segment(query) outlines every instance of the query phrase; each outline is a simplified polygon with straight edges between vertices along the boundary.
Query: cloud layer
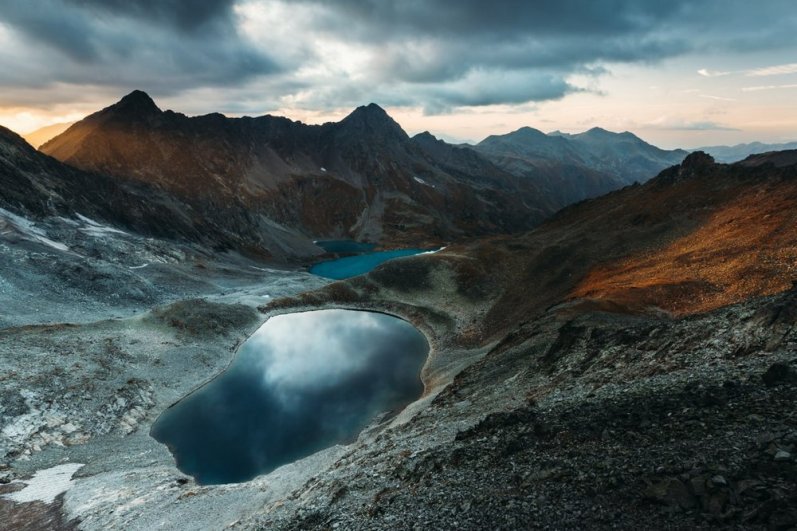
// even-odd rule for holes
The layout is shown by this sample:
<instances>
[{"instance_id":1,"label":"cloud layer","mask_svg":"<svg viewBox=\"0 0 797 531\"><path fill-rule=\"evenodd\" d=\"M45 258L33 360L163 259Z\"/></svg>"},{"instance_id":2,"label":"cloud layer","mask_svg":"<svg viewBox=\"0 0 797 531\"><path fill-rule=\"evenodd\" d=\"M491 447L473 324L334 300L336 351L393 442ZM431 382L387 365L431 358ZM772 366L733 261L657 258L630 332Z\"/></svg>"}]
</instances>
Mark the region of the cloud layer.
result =
<instances>
[{"instance_id":1,"label":"cloud layer","mask_svg":"<svg viewBox=\"0 0 797 531\"><path fill-rule=\"evenodd\" d=\"M4 73L1 83L7 89L38 89L56 84L109 87L121 90L143 86L161 95L200 86L231 86L260 75L275 74L279 69L271 57L238 35L232 0L203 0L192 2L141 0L42 0L34 5L26 0L6 0L0 4L0 40L4 45L0 54L0 66Z\"/></svg>"},{"instance_id":2,"label":"cloud layer","mask_svg":"<svg viewBox=\"0 0 797 531\"><path fill-rule=\"evenodd\" d=\"M790 0L768 0L753 4L736 0L610 0L599 2L591 0L436 0L392 2L372 0L43 0L33 5L27 0L6 0L0 3L0 105L21 104L43 107L58 99L78 99L91 94L120 94L137 87L159 96L214 91L213 100L229 99L233 112L292 106L322 111L375 101L388 105L423 107L428 113L444 113L453 109L500 104L514 105L558 99L571 93L592 90L588 81L605 73L607 64L650 63L698 51L783 49L795 46L795 15ZM725 73L704 69L701 75L715 76Z\"/></svg>"}]
</instances>

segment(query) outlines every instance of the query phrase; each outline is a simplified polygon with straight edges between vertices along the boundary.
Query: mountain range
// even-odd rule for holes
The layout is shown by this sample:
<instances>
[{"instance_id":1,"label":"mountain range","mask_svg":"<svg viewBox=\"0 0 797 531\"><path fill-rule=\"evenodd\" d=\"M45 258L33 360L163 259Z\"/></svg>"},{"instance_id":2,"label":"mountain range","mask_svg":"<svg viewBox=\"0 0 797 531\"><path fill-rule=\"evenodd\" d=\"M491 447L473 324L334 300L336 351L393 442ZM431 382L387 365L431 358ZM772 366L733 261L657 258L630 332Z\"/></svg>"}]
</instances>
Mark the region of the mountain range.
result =
<instances>
[{"instance_id":1,"label":"mountain range","mask_svg":"<svg viewBox=\"0 0 797 531\"><path fill-rule=\"evenodd\" d=\"M540 184L547 196L554 197L561 206L583 199L597 196L636 182L643 182L651 178L664 168L681 162L688 153L683 150L668 151L657 148L629 132L613 133L601 128L594 128L579 134L569 134L558 132L547 134L528 126L508 134L491 136L476 145L476 149L506 171L533 179Z\"/></svg>"},{"instance_id":2,"label":"mountain range","mask_svg":"<svg viewBox=\"0 0 797 531\"><path fill-rule=\"evenodd\" d=\"M147 183L186 201L212 225L232 229L240 236L234 247L258 248L271 257L293 253L295 239L349 238L391 245L439 242L469 236L528 229L556 208L544 198L533 181L513 177L481 157L462 158L467 163L455 165L439 160L412 139L376 104L358 108L342 121L313 127L281 117L227 118L219 114L193 117L159 109L145 93L136 91L109 107L86 118L42 146L41 151L77 168L109 175L124 181Z\"/></svg>"},{"instance_id":3,"label":"mountain range","mask_svg":"<svg viewBox=\"0 0 797 531\"><path fill-rule=\"evenodd\" d=\"M110 176L123 182L149 184L192 208L192 216L218 233L230 234L228 241L219 240L219 245L277 258L310 253L305 243L315 239L344 238L378 243L383 246L428 245L493 234L528 230L562 207L653 176L660 170L680 161L687 152L660 150L629 133L616 134L596 128L580 135L546 134L527 128L499 137L491 137L475 146L450 145L425 132L412 138L375 103L358 108L340 122L312 126L275 116L228 118L219 114L191 117L160 109L146 93L136 90L118 102L79 121L41 147L42 152L81 170Z\"/></svg>"}]
</instances>

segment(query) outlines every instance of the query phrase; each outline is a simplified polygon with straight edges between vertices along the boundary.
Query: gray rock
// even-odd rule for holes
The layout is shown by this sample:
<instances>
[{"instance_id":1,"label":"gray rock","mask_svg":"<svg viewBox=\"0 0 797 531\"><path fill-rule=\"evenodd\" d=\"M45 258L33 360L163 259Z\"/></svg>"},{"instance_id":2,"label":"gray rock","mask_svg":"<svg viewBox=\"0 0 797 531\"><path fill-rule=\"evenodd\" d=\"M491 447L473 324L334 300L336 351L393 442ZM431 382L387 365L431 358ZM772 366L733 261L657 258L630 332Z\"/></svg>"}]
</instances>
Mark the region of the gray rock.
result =
<instances>
[{"instance_id":1,"label":"gray rock","mask_svg":"<svg viewBox=\"0 0 797 531\"><path fill-rule=\"evenodd\" d=\"M784 450L780 450L775 453L774 459L776 462L780 462L789 461L792 457L790 453Z\"/></svg>"}]
</instances>

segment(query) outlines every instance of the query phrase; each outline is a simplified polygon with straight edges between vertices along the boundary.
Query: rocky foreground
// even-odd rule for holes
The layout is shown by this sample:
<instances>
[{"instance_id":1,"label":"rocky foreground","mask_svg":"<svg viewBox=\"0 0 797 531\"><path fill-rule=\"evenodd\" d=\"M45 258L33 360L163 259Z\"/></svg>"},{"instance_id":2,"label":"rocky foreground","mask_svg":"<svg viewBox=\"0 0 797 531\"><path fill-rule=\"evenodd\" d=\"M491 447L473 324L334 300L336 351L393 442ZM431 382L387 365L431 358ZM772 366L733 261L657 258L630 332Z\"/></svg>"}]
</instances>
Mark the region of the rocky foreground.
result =
<instances>
[{"instance_id":1,"label":"rocky foreground","mask_svg":"<svg viewBox=\"0 0 797 531\"><path fill-rule=\"evenodd\" d=\"M556 307L526 326L527 335L512 336L494 346L483 359L463 371L409 422L389 428L371 440L362 440L330 469L240 526L287 529L414 529L621 528L625 529L698 528L792 529L797 523L797 289L777 296L758 299L703 315L675 320L594 312L567 318L567 305Z\"/></svg>"},{"instance_id":2,"label":"rocky foreground","mask_svg":"<svg viewBox=\"0 0 797 531\"><path fill-rule=\"evenodd\" d=\"M571 303L559 304L525 325L522 331L484 349L441 350L446 323L406 315L434 338L432 358L426 369L427 396L389 423L371 426L352 446L336 447L240 485L202 487L175 469L169 453L146 434L160 410L224 367L239 339L261 321L246 306L215 303L174 304L144 318L70 327L28 327L3 331L4 362L17 365L3 383L4 435L13 442L0 471L2 493L20 492L34 471L69 462L84 464L67 490L49 503L0 500L0 515L20 528L192 528L337 529L627 528L713 528L791 529L797 522L797 289L690 317L677 319L592 312L573 314ZM14 398L21 381L27 391Z\"/></svg>"}]
</instances>

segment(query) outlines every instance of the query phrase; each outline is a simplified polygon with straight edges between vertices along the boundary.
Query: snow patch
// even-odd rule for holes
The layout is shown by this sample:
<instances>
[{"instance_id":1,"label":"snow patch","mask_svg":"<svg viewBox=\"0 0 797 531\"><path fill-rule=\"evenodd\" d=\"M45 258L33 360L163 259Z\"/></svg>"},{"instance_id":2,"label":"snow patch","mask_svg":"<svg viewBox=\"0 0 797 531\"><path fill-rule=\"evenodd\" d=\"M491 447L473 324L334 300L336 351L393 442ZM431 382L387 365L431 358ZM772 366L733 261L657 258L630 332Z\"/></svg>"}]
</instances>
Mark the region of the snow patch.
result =
<instances>
[{"instance_id":1,"label":"snow patch","mask_svg":"<svg viewBox=\"0 0 797 531\"><path fill-rule=\"evenodd\" d=\"M0 217L5 218L5 222L10 225L18 231L31 239L37 241L60 251L69 251L69 248L63 244L52 240L46 237L44 232L31 221L25 218L16 215L4 209L0 208Z\"/></svg>"},{"instance_id":2,"label":"snow patch","mask_svg":"<svg viewBox=\"0 0 797 531\"><path fill-rule=\"evenodd\" d=\"M137 269L141 269L145 268L149 265L150 265L149 263L145 263L145 264L138 266L131 266L128 268L132 270Z\"/></svg>"},{"instance_id":3,"label":"snow patch","mask_svg":"<svg viewBox=\"0 0 797 531\"><path fill-rule=\"evenodd\" d=\"M414 176L413 179L417 182L423 185L435 188L435 186L427 182L421 178L417 176Z\"/></svg>"},{"instance_id":4,"label":"snow patch","mask_svg":"<svg viewBox=\"0 0 797 531\"><path fill-rule=\"evenodd\" d=\"M86 227L83 227L79 230L89 235L97 237L102 237L110 233L113 233L127 235L127 233L121 230L101 224L87 217L77 213L76 217L90 226Z\"/></svg>"},{"instance_id":5,"label":"snow patch","mask_svg":"<svg viewBox=\"0 0 797 531\"><path fill-rule=\"evenodd\" d=\"M36 501L40 501L49 504L53 502L57 496L69 489L72 483L72 475L85 465L77 463L67 463L50 468L38 471L35 474L30 480L20 480L14 481L28 484L22 490L2 495L3 498L19 503L27 503Z\"/></svg>"},{"instance_id":6,"label":"snow patch","mask_svg":"<svg viewBox=\"0 0 797 531\"><path fill-rule=\"evenodd\" d=\"M100 224L93 220L85 216L78 213L77 212L76 217L79 219L90 225L91 225L99 227L101 225Z\"/></svg>"},{"instance_id":7,"label":"snow patch","mask_svg":"<svg viewBox=\"0 0 797 531\"><path fill-rule=\"evenodd\" d=\"M434 250L426 251L417 254L420 254L418 255L434 254L444 250L445 248L446 250L446 246L444 246Z\"/></svg>"},{"instance_id":8,"label":"snow patch","mask_svg":"<svg viewBox=\"0 0 797 531\"><path fill-rule=\"evenodd\" d=\"M253 269L264 272L269 273L277 274L278 275L284 272L281 271L276 269L267 268L264 268L253 266L249 266Z\"/></svg>"}]
</instances>

